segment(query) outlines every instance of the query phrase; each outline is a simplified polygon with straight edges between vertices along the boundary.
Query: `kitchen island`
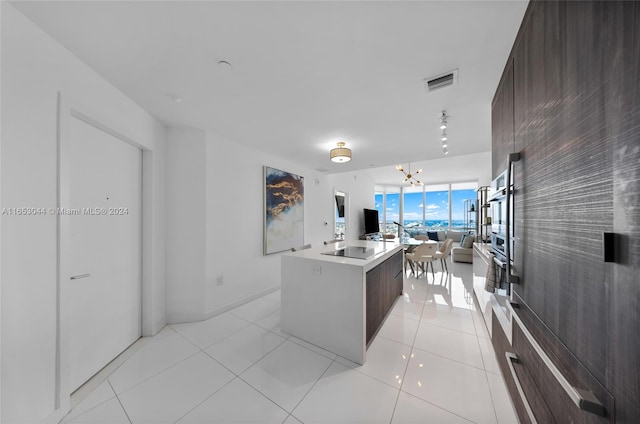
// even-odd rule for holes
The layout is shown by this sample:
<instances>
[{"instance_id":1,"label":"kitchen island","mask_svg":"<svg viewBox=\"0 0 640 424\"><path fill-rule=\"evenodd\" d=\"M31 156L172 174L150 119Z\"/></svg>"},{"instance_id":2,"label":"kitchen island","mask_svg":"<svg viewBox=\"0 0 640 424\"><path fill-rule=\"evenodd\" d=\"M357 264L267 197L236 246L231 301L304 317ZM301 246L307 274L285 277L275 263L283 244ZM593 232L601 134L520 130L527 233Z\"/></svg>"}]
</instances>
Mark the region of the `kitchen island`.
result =
<instances>
[{"instance_id":1,"label":"kitchen island","mask_svg":"<svg viewBox=\"0 0 640 424\"><path fill-rule=\"evenodd\" d=\"M350 241L283 254L282 259L281 312L281 327L283 331L359 364L365 364L366 350L398 297L402 294L403 282L403 245L392 241Z\"/></svg>"}]
</instances>

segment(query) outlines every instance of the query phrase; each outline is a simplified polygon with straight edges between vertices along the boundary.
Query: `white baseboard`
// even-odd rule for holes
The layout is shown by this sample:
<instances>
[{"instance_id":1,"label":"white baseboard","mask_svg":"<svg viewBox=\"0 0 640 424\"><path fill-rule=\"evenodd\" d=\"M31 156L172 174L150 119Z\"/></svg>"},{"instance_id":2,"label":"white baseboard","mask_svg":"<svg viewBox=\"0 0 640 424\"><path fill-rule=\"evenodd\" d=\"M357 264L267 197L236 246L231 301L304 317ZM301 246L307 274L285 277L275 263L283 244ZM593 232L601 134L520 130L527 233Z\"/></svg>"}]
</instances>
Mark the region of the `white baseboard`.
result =
<instances>
[{"instance_id":1,"label":"white baseboard","mask_svg":"<svg viewBox=\"0 0 640 424\"><path fill-rule=\"evenodd\" d=\"M176 315L167 320L167 325L174 324L181 324L185 323L203 321L226 312L250 302L280 289L280 285L277 285L246 297L219 307L201 314L196 313L192 314L182 314Z\"/></svg>"}]
</instances>

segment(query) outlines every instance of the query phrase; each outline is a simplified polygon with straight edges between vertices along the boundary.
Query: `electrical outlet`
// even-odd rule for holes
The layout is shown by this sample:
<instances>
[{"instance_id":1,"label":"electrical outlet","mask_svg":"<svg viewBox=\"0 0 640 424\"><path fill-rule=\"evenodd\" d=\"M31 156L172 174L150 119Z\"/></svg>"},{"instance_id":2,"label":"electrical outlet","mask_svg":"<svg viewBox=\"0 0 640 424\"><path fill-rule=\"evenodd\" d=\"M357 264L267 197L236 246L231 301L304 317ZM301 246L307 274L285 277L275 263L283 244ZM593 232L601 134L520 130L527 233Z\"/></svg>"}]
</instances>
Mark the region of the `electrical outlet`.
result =
<instances>
[{"instance_id":1,"label":"electrical outlet","mask_svg":"<svg viewBox=\"0 0 640 424\"><path fill-rule=\"evenodd\" d=\"M321 266L314 266L312 270L312 275L321 275L321 270L322 272Z\"/></svg>"},{"instance_id":2,"label":"electrical outlet","mask_svg":"<svg viewBox=\"0 0 640 424\"><path fill-rule=\"evenodd\" d=\"M224 279L223 275L220 275L216 277L216 282L217 286L222 286L224 283Z\"/></svg>"}]
</instances>

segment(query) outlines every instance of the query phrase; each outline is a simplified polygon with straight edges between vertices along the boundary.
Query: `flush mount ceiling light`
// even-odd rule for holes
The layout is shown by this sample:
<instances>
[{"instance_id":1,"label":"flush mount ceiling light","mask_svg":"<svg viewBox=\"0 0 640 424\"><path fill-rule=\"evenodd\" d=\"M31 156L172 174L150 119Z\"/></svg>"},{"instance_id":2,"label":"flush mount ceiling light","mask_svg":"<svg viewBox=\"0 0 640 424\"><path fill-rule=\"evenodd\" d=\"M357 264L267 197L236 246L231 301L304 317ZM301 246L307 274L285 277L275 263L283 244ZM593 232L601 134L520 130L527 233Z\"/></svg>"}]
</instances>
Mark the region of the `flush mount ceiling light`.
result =
<instances>
[{"instance_id":1,"label":"flush mount ceiling light","mask_svg":"<svg viewBox=\"0 0 640 424\"><path fill-rule=\"evenodd\" d=\"M337 147L332 149L330 152L330 158L332 162L341 163L347 162L351 160L352 153L350 149L345 147L345 142L338 142Z\"/></svg>"},{"instance_id":2,"label":"flush mount ceiling light","mask_svg":"<svg viewBox=\"0 0 640 424\"><path fill-rule=\"evenodd\" d=\"M412 186L416 185L416 184L420 185L424 185L425 184L415 178L415 176L421 173L423 169L420 169L413 174L411 172L411 166L409 161L408 170L406 173L405 171L401 165L396 165L396 169L401 172L405 175L405 180L404 178L403 182L407 182Z\"/></svg>"}]
</instances>

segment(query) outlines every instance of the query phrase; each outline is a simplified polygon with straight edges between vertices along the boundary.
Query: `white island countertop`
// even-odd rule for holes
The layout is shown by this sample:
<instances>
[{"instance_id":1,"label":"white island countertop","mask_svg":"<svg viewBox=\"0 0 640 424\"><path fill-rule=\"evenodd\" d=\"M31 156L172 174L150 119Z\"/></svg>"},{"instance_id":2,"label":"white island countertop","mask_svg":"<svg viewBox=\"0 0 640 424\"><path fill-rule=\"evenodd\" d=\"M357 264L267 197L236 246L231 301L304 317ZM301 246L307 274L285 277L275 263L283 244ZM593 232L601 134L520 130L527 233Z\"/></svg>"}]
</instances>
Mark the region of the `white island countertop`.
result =
<instances>
[{"instance_id":1,"label":"white island countertop","mask_svg":"<svg viewBox=\"0 0 640 424\"><path fill-rule=\"evenodd\" d=\"M364 364L366 355L366 301L367 273L402 251L404 246L396 241L348 241L315 247L282 255L281 316L281 327L283 331L360 364ZM338 251L347 248L354 248L353 253L359 254L363 251L369 251L371 256L364 259L329 255L325 253Z\"/></svg>"},{"instance_id":2,"label":"white island countertop","mask_svg":"<svg viewBox=\"0 0 640 424\"><path fill-rule=\"evenodd\" d=\"M289 256L333 263L358 266L363 268L365 272L375 267L386 259L392 254L403 249L404 245L395 240L385 241L375 241L351 240L349 241L344 241L284 254L283 256ZM371 251L371 256L365 259L359 258L340 256L332 256L327 253L346 249L344 248Z\"/></svg>"}]
</instances>

